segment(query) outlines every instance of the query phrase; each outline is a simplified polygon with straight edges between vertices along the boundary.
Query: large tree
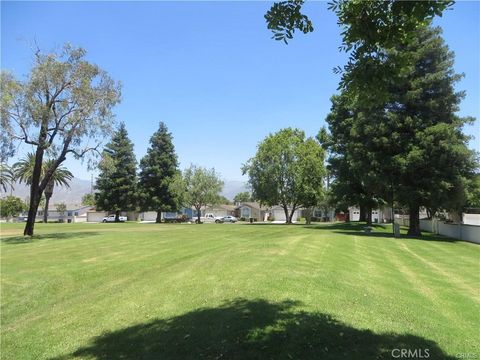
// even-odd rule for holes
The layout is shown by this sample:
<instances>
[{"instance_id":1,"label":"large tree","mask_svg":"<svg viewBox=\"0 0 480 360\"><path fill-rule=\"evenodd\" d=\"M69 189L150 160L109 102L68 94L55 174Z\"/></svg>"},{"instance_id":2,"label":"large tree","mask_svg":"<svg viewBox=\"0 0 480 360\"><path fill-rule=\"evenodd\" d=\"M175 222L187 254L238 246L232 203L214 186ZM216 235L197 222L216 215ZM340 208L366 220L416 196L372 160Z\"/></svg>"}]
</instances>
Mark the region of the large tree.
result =
<instances>
[{"instance_id":1,"label":"large tree","mask_svg":"<svg viewBox=\"0 0 480 360\"><path fill-rule=\"evenodd\" d=\"M361 182L362 188L357 190L360 195L366 190L369 199L394 201L408 209L410 216L409 235L420 236L419 217L419 207L425 207L433 212L439 209L460 209L467 200L469 185L477 167L476 154L467 148L468 137L463 134L462 126L473 119L457 117L458 106L464 94L455 92L454 85L460 78L453 70L453 55L442 40L439 29L424 27L418 29L417 35L407 43L397 45L385 51L388 56L386 64L391 67L408 59L408 66L404 67L402 78L391 82L386 93L387 101L366 106L349 92L334 100L334 109L327 119L334 140L332 147L337 156L332 159L331 164L337 171L337 177L346 179L352 174ZM382 72L383 65L378 65L378 71ZM347 183L341 180L340 185Z\"/></svg>"},{"instance_id":2,"label":"large tree","mask_svg":"<svg viewBox=\"0 0 480 360\"><path fill-rule=\"evenodd\" d=\"M377 174L373 171L375 162L371 162L370 150L365 136L360 129L355 129L359 116L359 111L346 94L342 93L341 95L332 97L332 103L331 112L327 115L328 133L323 127L317 137L329 154L328 163L329 172L332 177L331 195L335 202L348 206L357 205L360 209L360 221L365 221L370 225L372 220L371 215L372 209L378 205L379 183Z\"/></svg>"},{"instance_id":3,"label":"large tree","mask_svg":"<svg viewBox=\"0 0 480 360\"><path fill-rule=\"evenodd\" d=\"M95 198L98 209L115 212L115 221L119 222L120 212L136 210L138 197L137 188L136 159L133 150L133 145L130 140L124 123L121 123L118 129L113 135L111 140L106 146L102 154L102 159L99 165L100 174L97 179L95 188L96 192Z\"/></svg>"},{"instance_id":4,"label":"large tree","mask_svg":"<svg viewBox=\"0 0 480 360\"><path fill-rule=\"evenodd\" d=\"M168 131L167 126L161 121L158 129L150 139L150 145L145 156L140 161L139 187L140 199L140 208L143 210L157 211L156 223L161 223L161 212L168 212L177 211L179 206L177 197L171 186L174 177L178 170L178 162L174 147L172 140L172 135Z\"/></svg>"},{"instance_id":5,"label":"large tree","mask_svg":"<svg viewBox=\"0 0 480 360\"><path fill-rule=\"evenodd\" d=\"M34 59L34 65L26 79L22 81L15 79L13 75L2 71L0 82L1 92L1 122L2 128L7 137L2 136L1 141L16 141L35 147L35 164L31 180L28 219L24 231L24 235L33 235L35 219L41 197L54 172L66 159L69 154L79 159L95 151L101 142L110 131L112 126L112 107L119 102L120 88L103 70L85 60L86 50L66 45L59 53L44 53L36 51ZM53 166L42 176L43 159L46 151L53 160ZM2 144L2 148L8 148L11 144Z\"/></svg>"},{"instance_id":6,"label":"large tree","mask_svg":"<svg viewBox=\"0 0 480 360\"><path fill-rule=\"evenodd\" d=\"M55 186L63 186L69 189L69 183L74 177L72 173L64 166L59 166L54 170L50 179L44 191L45 198L43 218L45 224L48 220L48 213L49 203L52 196ZM13 165L16 180L27 185L31 186L32 182L33 173L35 166L35 153L27 153L27 155ZM48 158L42 165L41 182L45 175L54 165L54 160Z\"/></svg>"},{"instance_id":7,"label":"large tree","mask_svg":"<svg viewBox=\"0 0 480 360\"><path fill-rule=\"evenodd\" d=\"M219 175L214 169L208 169L192 165L184 171L184 175L183 177L186 190L186 196L185 203L195 208L197 212L197 223L201 223L201 209L210 206L218 204L220 201L220 193L222 190L224 184Z\"/></svg>"},{"instance_id":8,"label":"large tree","mask_svg":"<svg viewBox=\"0 0 480 360\"><path fill-rule=\"evenodd\" d=\"M313 206L322 198L323 183L325 174L324 161L324 151L318 142L311 138L306 138L304 132L298 129L286 128L266 137L258 146L256 155L243 166L243 172L249 176L249 182L253 192L253 197L262 203L270 206L281 205L284 210L287 223L291 223L294 213L298 208Z\"/></svg>"},{"instance_id":9,"label":"large tree","mask_svg":"<svg viewBox=\"0 0 480 360\"><path fill-rule=\"evenodd\" d=\"M27 207L25 203L19 198L14 196L7 196L4 198L0 199L0 216L9 219L15 216L17 216L24 211Z\"/></svg>"},{"instance_id":10,"label":"large tree","mask_svg":"<svg viewBox=\"0 0 480 360\"><path fill-rule=\"evenodd\" d=\"M409 59L409 66L404 73L402 80L392 83L389 89L390 101L387 103L385 121L379 125L388 128L388 140L383 136L388 145L390 164L387 169L395 183L395 195L399 203L408 206L410 217L409 235L420 236L419 207L435 205L441 207L449 206L455 208L461 207L467 200L467 185L473 177L478 166L475 152L468 148L468 138L461 130L466 123L472 122L473 118L462 118L457 115L459 105L465 94L464 92L456 92L454 85L462 77L453 71L454 55L443 41L440 28L425 27L420 29L414 39L406 44L400 44L389 50L389 61L395 63L398 54Z\"/></svg>"}]
</instances>

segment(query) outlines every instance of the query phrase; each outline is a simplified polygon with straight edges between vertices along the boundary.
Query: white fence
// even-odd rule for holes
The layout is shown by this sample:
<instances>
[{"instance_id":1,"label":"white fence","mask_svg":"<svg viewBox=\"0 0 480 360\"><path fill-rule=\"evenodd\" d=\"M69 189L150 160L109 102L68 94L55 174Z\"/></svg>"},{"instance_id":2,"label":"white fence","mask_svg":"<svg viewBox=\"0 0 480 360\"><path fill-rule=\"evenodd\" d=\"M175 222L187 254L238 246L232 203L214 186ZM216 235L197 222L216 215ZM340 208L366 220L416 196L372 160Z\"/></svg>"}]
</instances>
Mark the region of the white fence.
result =
<instances>
[{"instance_id":1,"label":"white fence","mask_svg":"<svg viewBox=\"0 0 480 360\"><path fill-rule=\"evenodd\" d=\"M452 238L480 244L480 226L476 225L452 223L446 223L437 219L432 220L424 219L420 219L420 227L422 231L426 231ZM400 215L395 215L395 223L408 227L409 223L408 215L404 216Z\"/></svg>"},{"instance_id":2,"label":"white fence","mask_svg":"<svg viewBox=\"0 0 480 360\"><path fill-rule=\"evenodd\" d=\"M480 226L475 225L461 224L446 223L442 221L436 220L429 220L425 219L420 221L420 228L424 231L428 231L433 233L443 235L452 238L471 242L480 244Z\"/></svg>"}]
</instances>

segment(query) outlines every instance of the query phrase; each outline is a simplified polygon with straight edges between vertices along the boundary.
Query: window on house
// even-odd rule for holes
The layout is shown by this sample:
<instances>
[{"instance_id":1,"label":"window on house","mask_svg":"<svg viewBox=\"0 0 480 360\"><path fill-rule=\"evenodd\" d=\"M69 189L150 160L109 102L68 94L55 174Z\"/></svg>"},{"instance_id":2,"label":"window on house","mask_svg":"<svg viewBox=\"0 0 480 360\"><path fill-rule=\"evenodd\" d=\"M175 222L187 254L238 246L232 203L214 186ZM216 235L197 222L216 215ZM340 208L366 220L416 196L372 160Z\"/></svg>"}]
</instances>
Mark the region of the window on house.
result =
<instances>
[{"instance_id":1,"label":"window on house","mask_svg":"<svg viewBox=\"0 0 480 360\"><path fill-rule=\"evenodd\" d=\"M67 216L72 216L72 211L68 211Z\"/></svg>"},{"instance_id":2,"label":"window on house","mask_svg":"<svg viewBox=\"0 0 480 360\"><path fill-rule=\"evenodd\" d=\"M250 208L246 207L245 207L241 209L241 217L248 218L250 217Z\"/></svg>"},{"instance_id":3,"label":"window on house","mask_svg":"<svg viewBox=\"0 0 480 360\"><path fill-rule=\"evenodd\" d=\"M78 216L78 212L76 212L75 211L74 216Z\"/></svg>"}]
</instances>

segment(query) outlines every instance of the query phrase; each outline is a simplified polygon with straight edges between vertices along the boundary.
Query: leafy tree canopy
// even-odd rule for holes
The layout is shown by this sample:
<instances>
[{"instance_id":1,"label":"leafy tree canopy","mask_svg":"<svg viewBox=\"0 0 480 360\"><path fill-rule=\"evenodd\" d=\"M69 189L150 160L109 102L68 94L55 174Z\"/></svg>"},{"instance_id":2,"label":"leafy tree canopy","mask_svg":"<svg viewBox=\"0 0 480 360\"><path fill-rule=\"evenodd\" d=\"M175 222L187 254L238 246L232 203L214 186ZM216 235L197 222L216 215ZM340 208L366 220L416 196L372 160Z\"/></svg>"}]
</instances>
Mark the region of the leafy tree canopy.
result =
<instances>
[{"instance_id":1,"label":"leafy tree canopy","mask_svg":"<svg viewBox=\"0 0 480 360\"><path fill-rule=\"evenodd\" d=\"M247 191L243 192L241 192L235 195L234 200L234 202L249 202L253 201L253 199L251 193Z\"/></svg>"},{"instance_id":2,"label":"leafy tree canopy","mask_svg":"<svg viewBox=\"0 0 480 360\"><path fill-rule=\"evenodd\" d=\"M7 197L0 199L0 216L6 218L10 218L19 215L28 208L24 201L17 197L13 196L7 196Z\"/></svg>"},{"instance_id":3,"label":"leafy tree canopy","mask_svg":"<svg viewBox=\"0 0 480 360\"><path fill-rule=\"evenodd\" d=\"M96 205L95 196L93 193L87 193L82 196L82 205L89 206L94 206Z\"/></svg>"},{"instance_id":4,"label":"leafy tree canopy","mask_svg":"<svg viewBox=\"0 0 480 360\"><path fill-rule=\"evenodd\" d=\"M287 128L279 131L266 137L258 146L256 155L243 166L243 173L248 175L254 198L269 206L282 205L289 223L295 210L302 206L306 207L315 205L322 196L323 180L325 175L324 160L324 151L318 142L311 138L306 138L304 132L297 129Z\"/></svg>"},{"instance_id":5,"label":"leafy tree canopy","mask_svg":"<svg viewBox=\"0 0 480 360\"><path fill-rule=\"evenodd\" d=\"M192 165L184 171L184 179L186 190L186 202L189 206L193 206L197 211L198 215L198 220L200 223L200 212L202 208L218 204L220 201L220 193L222 190L224 184L219 175L214 169L208 169Z\"/></svg>"},{"instance_id":6,"label":"leafy tree canopy","mask_svg":"<svg viewBox=\"0 0 480 360\"><path fill-rule=\"evenodd\" d=\"M1 155L2 159L13 154L13 143L22 143L33 146L35 155L35 164L31 179L31 187L28 217L24 232L25 235L33 235L36 214L40 199L54 172L66 159L67 155L72 155L77 158L82 158L88 154L95 154L96 150L103 140L112 130L113 118L112 107L120 101L120 85L114 82L105 71L85 59L86 50L66 45L60 52L44 53L39 50L35 52L34 63L30 72L24 80L17 80L11 73L2 71L0 78L1 97L0 104L2 134L0 141ZM41 180L43 159L46 151L53 162Z\"/></svg>"}]
</instances>

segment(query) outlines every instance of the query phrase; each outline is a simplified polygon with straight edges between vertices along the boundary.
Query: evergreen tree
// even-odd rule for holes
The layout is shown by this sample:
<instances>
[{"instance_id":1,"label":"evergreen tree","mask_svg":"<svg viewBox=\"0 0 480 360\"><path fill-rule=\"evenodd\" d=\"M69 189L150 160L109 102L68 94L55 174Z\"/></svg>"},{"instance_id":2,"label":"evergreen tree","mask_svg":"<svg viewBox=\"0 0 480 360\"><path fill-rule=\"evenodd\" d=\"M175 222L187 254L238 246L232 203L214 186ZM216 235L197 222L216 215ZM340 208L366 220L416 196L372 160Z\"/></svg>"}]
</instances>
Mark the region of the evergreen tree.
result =
<instances>
[{"instance_id":1,"label":"evergreen tree","mask_svg":"<svg viewBox=\"0 0 480 360\"><path fill-rule=\"evenodd\" d=\"M372 204L381 204L384 200L408 208L410 216L409 235L420 236L419 211L422 206L434 213L441 209L459 211L468 200L473 187L473 179L478 167L475 153L467 147L468 137L462 133L463 124L474 120L457 116L458 106L465 93L455 93L454 86L461 76L454 73L453 66L454 55L443 42L439 28L422 27L410 42L386 50L388 57L384 65L376 65L376 72L383 73L384 67L394 67L398 63L408 63L400 78L391 81L386 96L388 100L381 104L377 103L367 106L356 97L352 91L348 91L333 99L332 111L327 118L331 135L330 151L334 154L329 160L335 177L333 188L335 194L341 194L351 202L360 204L363 196Z\"/></svg>"},{"instance_id":2,"label":"evergreen tree","mask_svg":"<svg viewBox=\"0 0 480 360\"><path fill-rule=\"evenodd\" d=\"M130 211L136 209L137 199L137 186L136 161L133 149L133 145L130 140L124 123L121 123L119 128L114 134L110 142L106 146L102 155L102 160L99 165L100 173L96 183L96 200L97 208L101 210L114 211L116 216L115 222L119 221L120 211Z\"/></svg>"},{"instance_id":3,"label":"evergreen tree","mask_svg":"<svg viewBox=\"0 0 480 360\"><path fill-rule=\"evenodd\" d=\"M454 84L462 77L453 70L454 55L443 41L440 28L425 27L418 31L414 39L405 45L399 44L396 48L389 50L389 62L395 64L397 55L410 60L410 66L404 74L403 79L392 84L390 91L391 98L386 107L387 111L382 126L387 130L381 139L377 134L377 141L387 144L383 153L391 158L383 171L389 173L395 183L395 196L399 203L406 205L409 209L410 224L408 235L420 236L419 211L420 207L451 208L459 208L467 201L467 185L472 181L477 165L475 153L468 148L468 138L461 130L465 123L472 122L473 118L460 118L456 113L459 109L459 104L464 96L464 92L455 92Z\"/></svg>"},{"instance_id":4,"label":"evergreen tree","mask_svg":"<svg viewBox=\"0 0 480 360\"><path fill-rule=\"evenodd\" d=\"M354 101L350 100L347 94L343 93L341 95L332 97L332 105L331 110L326 119L329 129L329 133L325 135L325 130L321 130L317 137L323 147L329 150L328 167L333 179L331 190L332 201L345 207L356 205L360 208L360 221L364 221L368 224L372 224L372 209L383 203L380 194L385 179L379 178L377 168L378 163L372 160L375 153L367 135L359 125L360 119L368 117L372 121L374 117L373 111L369 111L369 117L359 110Z\"/></svg>"},{"instance_id":5,"label":"evergreen tree","mask_svg":"<svg viewBox=\"0 0 480 360\"><path fill-rule=\"evenodd\" d=\"M168 131L167 126L161 121L159 128L150 139L150 145L145 156L140 161L139 187L140 193L140 207L144 210L157 211L156 223L161 222L161 212L177 211L179 206L178 197L171 185L178 170L178 164L177 157L172 140L172 135Z\"/></svg>"}]
</instances>

